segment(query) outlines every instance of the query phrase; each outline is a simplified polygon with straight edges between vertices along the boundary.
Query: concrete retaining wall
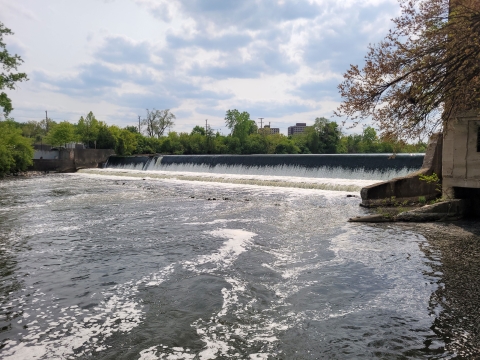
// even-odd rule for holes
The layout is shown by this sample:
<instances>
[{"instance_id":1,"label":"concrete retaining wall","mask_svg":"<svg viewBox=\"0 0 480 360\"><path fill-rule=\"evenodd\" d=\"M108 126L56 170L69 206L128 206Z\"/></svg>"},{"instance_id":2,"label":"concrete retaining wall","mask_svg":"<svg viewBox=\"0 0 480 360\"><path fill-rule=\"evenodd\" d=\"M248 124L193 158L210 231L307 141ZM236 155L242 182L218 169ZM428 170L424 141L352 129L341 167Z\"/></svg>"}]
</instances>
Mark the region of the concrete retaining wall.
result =
<instances>
[{"instance_id":1,"label":"concrete retaining wall","mask_svg":"<svg viewBox=\"0 0 480 360\"><path fill-rule=\"evenodd\" d=\"M387 205L394 202L403 202L405 201L414 202L418 201L419 196L424 196L427 200L435 198L440 195L436 188L436 184L429 184L419 179L419 175L431 175L435 172L441 179L442 169L442 157L443 133L436 133L431 136L421 169L404 177L398 178L368 186L361 190L362 206L370 207L374 206Z\"/></svg>"},{"instance_id":2,"label":"concrete retaining wall","mask_svg":"<svg viewBox=\"0 0 480 360\"><path fill-rule=\"evenodd\" d=\"M32 169L30 170L39 171L73 172L79 169L86 168L94 168L99 167L99 165L106 162L109 156L114 154L114 150L108 149L60 149L58 152L58 159L34 159Z\"/></svg>"}]
</instances>

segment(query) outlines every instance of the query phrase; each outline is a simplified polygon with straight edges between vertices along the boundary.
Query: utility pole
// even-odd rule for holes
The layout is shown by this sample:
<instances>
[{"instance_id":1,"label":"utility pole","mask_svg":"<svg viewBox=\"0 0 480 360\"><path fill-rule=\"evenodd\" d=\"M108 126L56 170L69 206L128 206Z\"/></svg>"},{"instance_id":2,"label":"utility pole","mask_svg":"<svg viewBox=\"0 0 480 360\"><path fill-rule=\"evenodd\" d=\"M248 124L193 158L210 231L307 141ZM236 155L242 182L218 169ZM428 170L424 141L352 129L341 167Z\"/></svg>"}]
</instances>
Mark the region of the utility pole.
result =
<instances>
[{"instance_id":1,"label":"utility pole","mask_svg":"<svg viewBox=\"0 0 480 360\"><path fill-rule=\"evenodd\" d=\"M208 132L208 122L207 124L208 120L207 118L205 121L205 133L207 136Z\"/></svg>"},{"instance_id":2,"label":"utility pole","mask_svg":"<svg viewBox=\"0 0 480 360\"><path fill-rule=\"evenodd\" d=\"M48 134L48 121L47 110L45 111L46 115L46 131Z\"/></svg>"},{"instance_id":3,"label":"utility pole","mask_svg":"<svg viewBox=\"0 0 480 360\"><path fill-rule=\"evenodd\" d=\"M142 117L138 116L138 132L141 133L141 125L140 120L141 122L140 118Z\"/></svg>"},{"instance_id":4,"label":"utility pole","mask_svg":"<svg viewBox=\"0 0 480 360\"><path fill-rule=\"evenodd\" d=\"M260 120L260 128L263 128L263 119L265 118L259 118Z\"/></svg>"}]
</instances>

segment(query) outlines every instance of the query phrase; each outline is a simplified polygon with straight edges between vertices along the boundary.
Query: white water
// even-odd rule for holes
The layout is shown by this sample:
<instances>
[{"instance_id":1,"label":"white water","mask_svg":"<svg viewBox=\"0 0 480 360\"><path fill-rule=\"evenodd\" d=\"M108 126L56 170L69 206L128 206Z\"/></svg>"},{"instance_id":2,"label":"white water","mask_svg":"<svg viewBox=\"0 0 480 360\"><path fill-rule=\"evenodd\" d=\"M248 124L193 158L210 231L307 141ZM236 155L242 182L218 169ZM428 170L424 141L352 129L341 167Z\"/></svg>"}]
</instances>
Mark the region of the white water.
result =
<instances>
[{"instance_id":1,"label":"white water","mask_svg":"<svg viewBox=\"0 0 480 360\"><path fill-rule=\"evenodd\" d=\"M168 172L193 173L223 174L238 175L251 175L270 176L293 177L345 179L386 180L396 177L404 176L413 170L406 168L399 170L388 169L383 171L367 171L363 169L351 170L352 169L322 167L314 168L308 168L300 166L281 165L273 166L242 166L217 165L213 167L207 165L187 164L175 164L165 165L161 163L161 157L155 162L151 160L146 169L147 172L155 171ZM128 165L114 166L117 168L136 170L142 170L136 165Z\"/></svg>"},{"instance_id":2,"label":"white water","mask_svg":"<svg viewBox=\"0 0 480 360\"><path fill-rule=\"evenodd\" d=\"M158 171L150 170L146 171L130 169L106 168L108 169L86 169L78 171L83 174L119 177L143 178L163 180L209 182L218 183L280 187L298 188L324 190L357 192L363 187L379 182L378 180L349 178L338 178L328 177L324 178L314 177L310 178L299 176L258 175L233 174L203 173L172 171Z\"/></svg>"}]
</instances>

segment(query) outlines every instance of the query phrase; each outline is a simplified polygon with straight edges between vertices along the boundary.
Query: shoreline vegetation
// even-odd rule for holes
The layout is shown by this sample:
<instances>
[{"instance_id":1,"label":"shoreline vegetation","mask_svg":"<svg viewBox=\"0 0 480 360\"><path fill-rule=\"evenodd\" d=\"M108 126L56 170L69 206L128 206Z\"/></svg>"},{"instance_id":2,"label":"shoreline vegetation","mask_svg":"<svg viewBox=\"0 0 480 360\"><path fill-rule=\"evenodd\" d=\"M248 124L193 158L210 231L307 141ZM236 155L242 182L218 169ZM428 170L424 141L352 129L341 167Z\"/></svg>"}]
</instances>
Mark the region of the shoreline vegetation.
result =
<instances>
[{"instance_id":1,"label":"shoreline vegetation","mask_svg":"<svg viewBox=\"0 0 480 360\"><path fill-rule=\"evenodd\" d=\"M182 155L211 154L339 154L372 153L421 153L425 151L427 144L421 141L413 144L387 137L379 136L374 128L366 126L360 134L344 134L337 123L323 118L316 118L312 126L307 126L303 133L287 136L280 134L271 134L268 127L259 129L248 113L230 109L226 113L225 122L230 131L228 135L213 132L212 128L196 126L189 133L171 131L165 136L165 131L173 126L174 115L167 109L147 111L147 118L142 121L140 127L130 126L122 128L116 125L109 125L97 119L91 111L86 117L82 117L75 123L64 121L58 123L48 118L40 121L17 122L11 118L0 122L0 177L27 170L33 163L33 145L49 145L53 147L60 147L72 142L85 144L86 148L114 149L117 155L124 156L156 153Z\"/></svg>"}]
</instances>

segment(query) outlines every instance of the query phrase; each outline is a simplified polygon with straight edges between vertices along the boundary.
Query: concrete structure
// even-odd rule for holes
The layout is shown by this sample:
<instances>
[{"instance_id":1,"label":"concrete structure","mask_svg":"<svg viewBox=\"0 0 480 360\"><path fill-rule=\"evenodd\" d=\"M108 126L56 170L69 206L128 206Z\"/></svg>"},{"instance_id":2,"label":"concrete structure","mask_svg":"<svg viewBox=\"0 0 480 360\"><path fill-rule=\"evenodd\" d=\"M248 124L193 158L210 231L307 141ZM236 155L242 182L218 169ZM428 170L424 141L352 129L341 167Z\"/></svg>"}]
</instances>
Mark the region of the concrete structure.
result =
<instances>
[{"instance_id":1,"label":"concrete structure","mask_svg":"<svg viewBox=\"0 0 480 360\"><path fill-rule=\"evenodd\" d=\"M456 188L465 188L480 189L480 115L479 111L473 111L457 116L445 132L443 151L443 169L442 173L444 194L450 196L454 195Z\"/></svg>"},{"instance_id":2,"label":"concrete structure","mask_svg":"<svg viewBox=\"0 0 480 360\"><path fill-rule=\"evenodd\" d=\"M458 114L454 120L450 122L445 132L443 150L442 175L443 179L442 186L444 197L448 198L469 199L472 203L472 207L476 215L480 215L480 111L476 110Z\"/></svg>"},{"instance_id":3,"label":"concrete structure","mask_svg":"<svg viewBox=\"0 0 480 360\"><path fill-rule=\"evenodd\" d=\"M84 168L95 168L106 162L109 156L115 154L114 150L108 149L87 149L77 148L73 149L55 148L48 150L42 146L41 148L36 149L31 170L38 171L47 171L72 172Z\"/></svg>"},{"instance_id":4,"label":"concrete structure","mask_svg":"<svg viewBox=\"0 0 480 360\"><path fill-rule=\"evenodd\" d=\"M288 127L288 136L297 134L302 133L304 132L307 126L306 123L297 123L295 124L297 125Z\"/></svg>"},{"instance_id":5,"label":"concrete structure","mask_svg":"<svg viewBox=\"0 0 480 360\"><path fill-rule=\"evenodd\" d=\"M442 173L442 153L443 137L442 133L437 133L432 135L425 155L422 167L419 171L410 174L406 176L375 184L366 187L361 189L362 205L367 207L383 205L387 205L391 203L414 202L418 202L420 196L424 197L428 200L436 198L440 195L436 188L436 184L430 184L419 179L419 175L431 175L435 172L440 178ZM391 161L396 161L392 156Z\"/></svg>"},{"instance_id":6,"label":"concrete structure","mask_svg":"<svg viewBox=\"0 0 480 360\"><path fill-rule=\"evenodd\" d=\"M270 134L278 134L280 133L280 129L278 128L271 128L270 125L265 125L264 127L258 130L258 133L267 135Z\"/></svg>"}]
</instances>

